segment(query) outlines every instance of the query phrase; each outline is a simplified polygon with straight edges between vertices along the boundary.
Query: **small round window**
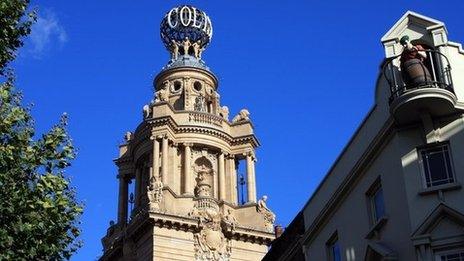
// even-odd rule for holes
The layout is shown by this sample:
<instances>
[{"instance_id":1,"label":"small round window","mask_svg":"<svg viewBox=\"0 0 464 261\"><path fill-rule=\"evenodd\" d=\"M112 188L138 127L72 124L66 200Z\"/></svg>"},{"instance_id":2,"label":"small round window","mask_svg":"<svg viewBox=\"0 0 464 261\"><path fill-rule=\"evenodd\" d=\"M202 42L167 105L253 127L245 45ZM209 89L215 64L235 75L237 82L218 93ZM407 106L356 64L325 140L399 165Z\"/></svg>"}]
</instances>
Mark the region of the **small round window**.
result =
<instances>
[{"instance_id":1,"label":"small round window","mask_svg":"<svg viewBox=\"0 0 464 261\"><path fill-rule=\"evenodd\" d=\"M173 88L174 92L177 92L181 90L181 82L177 81L175 82L174 83L174 84Z\"/></svg>"},{"instance_id":2,"label":"small round window","mask_svg":"<svg viewBox=\"0 0 464 261\"><path fill-rule=\"evenodd\" d=\"M193 86L194 88L194 90L199 91L201 91L202 87L202 84L200 82L196 81Z\"/></svg>"}]
</instances>

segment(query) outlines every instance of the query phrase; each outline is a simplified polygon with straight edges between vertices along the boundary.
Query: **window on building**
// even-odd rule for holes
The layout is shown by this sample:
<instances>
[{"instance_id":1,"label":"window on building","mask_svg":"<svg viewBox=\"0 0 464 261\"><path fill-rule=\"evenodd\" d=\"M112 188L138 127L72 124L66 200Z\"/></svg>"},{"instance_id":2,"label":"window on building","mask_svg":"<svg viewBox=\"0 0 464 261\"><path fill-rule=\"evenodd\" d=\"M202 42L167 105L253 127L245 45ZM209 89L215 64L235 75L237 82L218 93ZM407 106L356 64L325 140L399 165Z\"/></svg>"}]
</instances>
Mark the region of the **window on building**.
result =
<instances>
[{"instance_id":1,"label":"window on building","mask_svg":"<svg viewBox=\"0 0 464 261\"><path fill-rule=\"evenodd\" d=\"M380 177L378 177L375 182L374 182L366 193L367 198L368 202L368 208L372 224L376 224L380 219L386 216L385 206L384 201L384 196L381 182Z\"/></svg>"},{"instance_id":2,"label":"window on building","mask_svg":"<svg viewBox=\"0 0 464 261\"><path fill-rule=\"evenodd\" d=\"M333 261L341 261L341 250L339 242L337 233L335 233L328 242L327 244L328 256L329 257L328 260Z\"/></svg>"},{"instance_id":3,"label":"window on building","mask_svg":"<svg viewBox=\"0 0 464 261\"><path fill-rule=\"evenodd\" d=\"M378 188L371 197L370 199L371 203L371 209L372 213L373 221L377 222L379 219L385 216L385 210L384 201L383 190L381 186L378 187Z\"/></svg>"},{"instance_id":4,"label":"window on building","mask_svg":"<svg viewBox=\"0 0 464 261\"><path fill-rule=\"evenodd\" d=\"M421 149L419 151L422 169L424 177L424 182L427 187L431 187L455 182L449 148L449 144L439 144L434 146Z\"/></svg>"},{"instance_id":5,"label":"window on building","mask_svg":"<svg viewBox=\"0 0 464 261\"><path fill-rule=\"evenodd\" d=\"M437 253L435 256L435 261L464 261L464 250L458 250L460 251L445 252L447 253L441 252L443 253Z\"/></svg>"}]
</instances>

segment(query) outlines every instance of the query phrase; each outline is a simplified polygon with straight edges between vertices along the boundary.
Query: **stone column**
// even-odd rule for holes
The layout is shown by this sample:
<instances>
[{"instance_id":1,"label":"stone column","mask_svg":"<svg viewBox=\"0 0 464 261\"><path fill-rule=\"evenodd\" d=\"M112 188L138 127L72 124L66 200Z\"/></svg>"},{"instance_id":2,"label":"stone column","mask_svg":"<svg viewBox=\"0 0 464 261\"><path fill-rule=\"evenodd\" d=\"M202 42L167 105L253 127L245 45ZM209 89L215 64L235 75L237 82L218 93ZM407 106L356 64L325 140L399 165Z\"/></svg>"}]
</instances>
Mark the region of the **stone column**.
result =
<instances>
[{"instance_id":1,"label":"stone column","mask_svg":"<svg viewBox=\"0 0 464 261\"><path fill-rule=\"evenodd\" d=\"M136 179L135 183L136 187L135 188L135 206L136 208L140 206L140 202L142 190L142 181L143 183L142 176L142 171L140 168L136 168Z\"/></svg>"},{"instance_id":2,"label":"stone column","mask_svg":"<svg viewBox=\"0 0 464 261\"><path fill-rule=\"evenodd\" d=\"M158 177L159 175L159 156L160 146L159 142L156 137L155 137L153 141L153 146L152 161L153 165L152 170L152 177Z\"/></svg>"},{"instance_id":3,"label":"stone column","mask_svg":"<svg viewBox=\"0 0 464 261\"><path fill-rule=\"evenodd\" d=\"M127 220L128 204L128 185L127 180L120 174L118 175L119 181L119 190L118 211L118 224L122 225L122 226L126 224Z\"/></svg>"},{"instance_id":4,"label":"stone column","mask_svg":"<svg viewBox=\"0 0 464 261\"><path fill-rule=\"evenodd\" d=\"M162 178L162 182L164 186L166 186L168 179L168 140L167 136L164 136L162 140L162 169L161 167L162 174L161 172Z\"/></svg>"},{"instance_id":5,"label":"stone column","mask_svg":"<svg viewBox=\"0 0 464 261\"><path fill-rule=\"evenodd\" d=\"M218 162L219 188L219 199L222 200L226 200L226 192L225 169L225 164L224 153L221 151L219 154Z\"/></svg>"},{"instance_id":6,"label":"stone column","mask_svg":"<svg viewBox=\"0 0 464 261\"><path fill-rule=\"evenodd\" d=\"M238 203L237 198L237 174L236 170L235 157L232 155L230 155L228 159L229 161L229 170L230 188L229 186L230 194L230 200L233 204L237 204Z\"/></svg>"},{"instance_id":7,"label":"stone column","mask_svg":"<svg viewBox=\"0 0 464 261\"><path fill-rule=\"evenodd\" d=\"M256 203L256 190L255 181L254 164L254 160L251 152L246 155L247 169L247 187L248 203Z\"/></svg>"},{"instance_id":8,"label":"stone column","mask_svg":"<svg viewBox=\"0 0 464 261\"><path fill-rule=\"evenodd\" d=\"M184 157L183 172L184 176L183 193L186 194L193 194L192 184L191 163L191 148L192 144L186 143L184 143Z\"/></svg>"}]
</instances>

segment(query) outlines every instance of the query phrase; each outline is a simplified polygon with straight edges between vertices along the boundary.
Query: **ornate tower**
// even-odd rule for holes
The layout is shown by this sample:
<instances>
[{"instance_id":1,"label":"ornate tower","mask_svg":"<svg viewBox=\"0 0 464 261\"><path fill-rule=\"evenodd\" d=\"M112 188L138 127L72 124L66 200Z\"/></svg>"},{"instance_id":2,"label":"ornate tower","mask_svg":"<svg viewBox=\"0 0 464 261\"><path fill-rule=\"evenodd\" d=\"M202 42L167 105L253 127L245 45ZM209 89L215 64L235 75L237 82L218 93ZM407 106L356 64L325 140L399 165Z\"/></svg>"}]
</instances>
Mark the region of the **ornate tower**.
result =
<instances>
[{"instance_id":1,"label":"ornate tower","mask_svg":"<svg viewBox=\"0 0 464 261\"><path fill-rule=\"evenodd\" d=\"M128 132L125 137L126 143L120 146L119 157L114 161L118 167L119 190L118 221L111 223L106 236L102 240L104 252L102 260L260 260L267 251L267 246L274 237L273 230L274 215L266 206L266 196L257 201L256 194L255 163L255 149L259 144L254 134L248 111L244 109L229 122L228 107L221 106L217 79L200 56L211 40L213 30L211 21L205 13L191 6L178 6L169 11L161 22L161 39L171 55L170 61L154 79L155 92L152 102L143 108L143 120L134 132ZM237 189L239 164L245 167L247 203L239 202L239 194Z\"/></svg>"}]
</instances>

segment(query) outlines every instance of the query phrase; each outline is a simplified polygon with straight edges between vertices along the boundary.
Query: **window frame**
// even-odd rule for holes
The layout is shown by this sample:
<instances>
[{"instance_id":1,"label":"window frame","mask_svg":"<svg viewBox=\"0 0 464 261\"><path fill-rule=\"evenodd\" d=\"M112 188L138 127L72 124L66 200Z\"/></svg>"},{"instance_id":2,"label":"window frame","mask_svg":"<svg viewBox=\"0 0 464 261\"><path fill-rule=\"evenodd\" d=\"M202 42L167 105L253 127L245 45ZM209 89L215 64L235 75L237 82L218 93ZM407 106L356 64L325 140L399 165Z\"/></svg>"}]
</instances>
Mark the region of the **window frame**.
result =
<instances>
[{"instance_id":1,"label":"window frame","mask_svg":"<svg viewBox=\"0 0 464 261\"><path fill-rule=\"evenodd\" d=\"M455 169L452 154L451 147L448 141L444 142L438 142L419 147L417 149L418 160L420 168L423 188L426 189L432 188L449 184L453 184L457 182L456 180ZM447 172L447 182L442 184L433 184L438 181L433 180L432 175L430 168L430 164L427 162L428 171L426 169L426 163L423 157L423 152L425 152L441 148L441 152L444 157L445 164L445 168ZM427 182L427 172L429 172L429 182ZM450 162L446 162L448 157L449 161ZM448 163L450 168L448 171Z\"/></svg>"},{"instance_id":2,"label":"window frame","mask_svg":"<svg viewBox=\"0 0 464 261\"><path fill-rule=\"evenodd\" d=\"M338 247L339 261L340 261L342 260L342 254L340 242L338 235L338 233L337 231L332 234L332 235L326 243L327 260L330 261L338 261L338 260L335 259L334 250L334 246L336 246Z\"/></svg>"},{"instance_id":3,"label":"window frame","mask_svg":"<svg viewBox=\"0 0 464 261\"><path fill-rule=\"evenodd\" d=\"M380 176L376 178L376 179L365 193L367 202L367 208L371 225L372 226L373 226L378 223L383 219L386 218L387 214L385 202L385 196L384 191L381 180ZM381 216L377 216L376 209L377 203L376 205L375 197L380 190L382 191L382 195L383 213Z\"/></svg>"},{"instance_id":4,"label":"window frame","mask_svg":"<svg viewBox=\"0 0 464 261\"><path fill-rule=\"evenodd\" d=\"M449 255L458 254L462 255L463 259L461 260L464 260L464 248L458 248L456 249L449 250L443 251L438 251L434 252L434 261L442 261L442 257Z\"/></svg>"}]
</instances>

